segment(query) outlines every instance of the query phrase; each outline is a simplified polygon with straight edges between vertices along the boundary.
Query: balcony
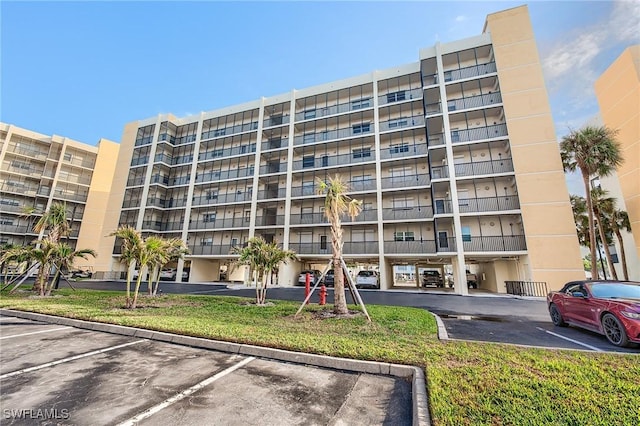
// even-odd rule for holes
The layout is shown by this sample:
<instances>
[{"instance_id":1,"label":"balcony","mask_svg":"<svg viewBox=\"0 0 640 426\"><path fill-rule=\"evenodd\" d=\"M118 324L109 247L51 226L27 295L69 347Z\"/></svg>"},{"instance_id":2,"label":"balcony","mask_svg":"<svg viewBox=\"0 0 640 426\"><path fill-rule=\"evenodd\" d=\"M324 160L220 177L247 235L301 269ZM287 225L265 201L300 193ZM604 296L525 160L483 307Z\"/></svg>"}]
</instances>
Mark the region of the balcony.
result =
<instances>
[{"instance_id":1,"label":"balcony","mask_svg":"<svg viewBox=\"0 0 640 426\"><path fill-rule=\"evenodd\" d=\"M258 121L255 122L227 127L218 129L214 129L207 131L201 133L201 139L203 140L232 135L234 134L257 130L258 126Z\"/></svg>"},{"instance_id":2,"label":"balcony","mask_svg":"<svg viewBox=\"0 0 640 426\"><path fill-rule=\"evenodd\" d=\"M456 80L472 78L475 77L491 73L495 73L497 71L495 62L488 62L490 63L476 65L455 70L448 70L444 71L444 78L445 82L456 81Z\"/></svg>"},{"instance_id":3,"label":"balcony","mask_svg":"<svg viewBox=\"0 0 640 426\"><path fill-rule=\"evenodd\" d=\"M272 150L276 149L285 148L288 146L288 139L276 138L272 139L270 139L261 143L261 150L264 151Z\"/></svg>"},{"instance_id":4,"label":"balcony","mask_svg":"<svg viewBox=\"0 0 640 426\"><path fill-rule=\"evenodd\" d=\"M375 179L369 178L370 179L354 180L348 182L348 188L349 188L348 192L374 191L376 190L376 183Z\"/></svg>"},{"instance_id":5,"label":"balcony","mask_svg":"<svg viewBox=\"0 0 640 426\"><path fill-rule=\"evenodd\" d=\"M301 121L315 119L332 115L339 114L371 108L374 105L370 97L336 105L324 107L307 108L306 110L295 114L295 122Z\"/></svg>"},{"instance_id":6,"label":"balcony","mask_svg":"<svg viewBox=\"0 0 640 426\"><path fill-rule=\"evenodd\" d=\"M407 157L419 155L426 155L428 151L428 147L426 143L415 144L403 143L393 144L387 148L381 148L380 154L381 159L394 159Z\"/></svg>"},{"instance_id":7,"label":"balcony","mask_svg":"<svg viewBox=\"0 0 640 426\"><path fill-rule=\"evenodd\" d=\"M321 241L316 243L289 243L289 249L294 251L298 254L307 254L316 255L321 254L332 255L332 247L330 242L322 243ZM368 254L378 254L378 241L370 241L368 242L345 242L343 246L343 254L357 255Z\"/></svg>"},{"instance_id":8,"label":"balcony","mask_svg":"<svg viewBox=\"0 0 640 426\"><path fill-rule=\"evenodd\" d=\"M85 203L87 198L88 194L89 193L81 193L69 192L58 190L54 190L53 195L55 198L59 198L64 200L81 202Z\"/></svg>"},{"instance_id":9,"label":"balcony","mask_svg":"<svg viewBox=\"0 0 640 426\"><path fill-rule=\"evenodd\" d=\"M511 196L487 197L481 198L459 199L458 201L460 213L479 212L499 211L512 210L516 210L520 208L518 196L516 194Z\"/></svg>"},{"instance_id":10,"label":"balcony","mask_svg":"<svg viewBox=\"0 0 640 426\"><path fill-rule=\"evenodd\" d=\"M281 163L272 163L260 166L260 167L259 171L262 176L264 174L283 173L287 171L287 165L286 161Z\"/></svg>"},{"instance_id":11,"label":"balcony","mask_svg":"<svg viewBox=\"0 0 640 426\"><path fill-rule=\"evenodd\" d=\"M226 203L247 202L251 202L252 194L249 192L242 192L238 193L218 194L213 195L209 195L197 196L193 198L192 206L204 205L221 204Z\"/></svg>"},{"instance_id":12,"label":"balcony","mask_svg":"<svg viewBox=\"0 0 640 426\"><path fill-rule=\"evenodd\" d=\"M364 222L377 221L377 209L366 209L368 210L363 210L353 219L348 215L342 218L342 223L346 224Z\"/></svg>"},{"instance_id":13,"label":"balcony","mask_svg":"<svg viewBox=\"0 0 640 426\"><path fill-rule=\"evenodd\" d=\"M261 216L257 216L255 222L255 226L283 226L285 217L284 215L263 215Z\"/></svg>"},{"instance_id":14,"label":"balcony","mask_svg":"<svg viewBox=\"0 0 640 426\"><path fill-rule=\"evenodd\" d=\"M134 144L134 146L140 146L144 145L151 144L153 139L153 136L146 136L148 137L137 138Z\"/></svg>"},{"instance_id":15,"label":"balcony","mask_svg":"<svg viewBox=\"0 0 640 426\"><path fill-rule=\"evenodd\" d=\"M388 120L389 121L380 122L379 131L381 132L390 131L417 126L424 126L425 122L425 118L424 115L417 115L412 117L404 117Z\"/></svg>"},{"instance_id":16,"label":"balcony","mask_svg":"<svg viewBox=\"0 0 640 426\"><path fill-rule=\"evenodd\" d=\"M221 245L193 245L188 247L192 255L227 255L231 254L231 250L236 246L229 244L225 244Z\"/></svg>"},{"instance_id":17,"label":"balcony","mask_svg":"<svg viewBox=\"0 0 640 426\"><path fill-rule=\"evenodd\" d=\"M142 157L136 157L132 158L130 166L137 166L143 164L147 164L149 160L149 156L144 156Z\"/></svg>"},{"instance_id":18,"label":"balcony","mask_svg":"<svg viewBox=\"0 0 640 426\"><path fill-rule=\"evenodd\" d=\"M417 99L422 99L423 93L422 87L417 89L405 90L399 91L385 94L378 97L378 102L379 106L410 100Z\"/></svg>"},{"instance_id":19,"label":"balcony","mask_svg":"<svg viewBox=\"0 0 640 426\"><path fill-rule=\"evenodd\" d=\"M243 217L238 217L236 218L218 218L210 220L204 221L205 220L190 221L189 226L189 230L215 229L230 228L247 228L251 225L248 219Z\"/></svg>"},{"instance_id":20,"label":"balcony","mask_svg":"<svg viewBox=\"0 0 640 426\"><path fill-rule=\"evenodd\" d=\"M300 145L346 138L358 137L373 133L373 123L364 123L362 124L354 125L336 130L324 131L316 133L309 133L302 135L295 136L294 141L294 145Z\"/></svg>"},{"instance_id":21,"label":"balcony","mask_svg":"<svg viewBox=\"0 0 640 426\"><path fill-rule=\"evenodd\" d=\"M306 225L315 224L319 224L328 225L328 221L324 213L319 212L315 213L295 213L291 214L290 219L290 225L298 225L302 224Z\"/></svg>"},{"instance_id":22,"label":"balcony","mask_svg":"<svg viewBox=\"0 0 640 426\"><path fill-rule=\"evenodd\" d=\"M254 167L250 167L248 168L243 168L231 170L219 171L215 171L197 174L196 177L196 183L210 182L236 178L248 177L252 177L254 173Z\"/></svg>"},{"instance_id":23,"label":"balcony","mask_svg":"<svg viewBox=\"0 0 640 426\"><path fill-rule=\"evenodd\" d=\"M425 116L431 116L436 115L442 113L442 110L440 102L436 102L438 103L427 104L425 107Z\"/></svg>"},{"instance_id":24,"label":"balcony","mask_svg":"<svg viewBox=\"0 0 640 426\"><path fill-rule=\"evenodd\" d=\"M290 117L287 115L281 115L279 116L274 116L264 119L263 123L263 127L268 128L266 127L271 127L283 125L288 124L290 121Z\"/></svg>"},{"instance_id":25,"label":"balcony","mask_svg":"<svg viewBox=\"0 0 640 426\"><path fill-rule=\"evenodd\" d=\"M26 225L1 224L0 224L0 233L16 234L25 235L29 233L33 234L34 235L38 235L31 232L29 232L29 227Z\"/></svg>"},{"instance_id":26,"label":"balcony","mask_svg":"<svg viewBox=\"0 0 640 426\"><path fill-rule=\"evenodd\" d=\"M417 207L393 208L383 208L383 220L403 220L426 219L433 219L433 206L419 206Z\"/></svg>"},{"instance_id":27,"label":"balcony","mask_svg":"<svg viewBox=\"0 0 640 426\"><path fill-rule=\"evenodd\" d=\"M503 159L479 162L459 163L454 165L456 177L460 177L508 173L514 171L512 160L511 158L505 158ZM449 177L447 165L432 167L431 174L433 179L445 178Z\"/></svg>"},{"instance_id":28,"label":"balcony","mask_svg":"<svg viewBox=\"0 0 640 426\"><path fill-rule=\"evenodd\" d=\"M421 241L384 241L384 250L385 254L419 254L436 253L436 242L433 240L425 240Z\"/></svg>"},{"instance_id":29,"label":"balcony","mask_svg":"<svg viewBox=\"0 0 640 426\"><path fill-rule=\"evenodd\" d=\"M123 200L122 208L133 208L140 207L140 200L138 197L137 199Z\"/></svg>"},{"instance_id":30,"label":"balcony","mask_svg":"<svg viewBox=\"0 0 640 426\"><path fill-rule=\"evenodd\" d=\"M494 105L502 102L501 93L499 92L495 92L476 96L466 97L455 99L451 99L447 101L448 112L467 109Z\"/></svg>"},{"instance_id":31,"label":"balcony","mask_svg":"<svg viewBox=\"0 0 640 426\"><path fill-rule=\"evenodd\" d=\"M456 246L456 242L455 237L449 237L447 238L443 237L439 237L436 241L437 248L436 251L439 252L455 252L457 251Z\"/></svg>"},{"instance_id":32,"label":"balcony","mask_svg":"<svg viewBox=\"0 0 640 426\"><path fill-rule=\"evenodd\" d=\"M428 141L428 147L443 145L445 144L445 140L443 132L438 134L434 134L428 135L427 139Z\"/></svg>"},{"instance_id":33,"label":"balcony","mask_svg":"<svg viewBox=\"0 0 640 426\"><path fill-rule=\"evenodd\" d=\"M256 152L256 144L250 144L248 145L244 145L228 148L222 148L210 150L200 153L199 152L198 161L203 161L227 157L237 155L251 154Z\"/></svg>"},{"instance_id":34,"label":"balcony","mask_svg":"<svg viewBox=\"0 0 640 426\"><path fill-rule=\"evenodd\" d=\"M306 156L301 160L295 160L293 163L293 170L296 171L312 168L331 167L335 166L348 165L375 160L375 151L368 149L358 149L349 154L334 155L330 156L327 155L317 156L312 155Z\"/></svg>"},{"instance_id":35,"label":"balcony","mask_svg":"<svg viewBox=\"0 0 640 426\"><path fill-rule=\"evenodd\" d=\"M25 147L19 147L11 143L8 147L8 152L16 154L27 157L31 159L46 160L48 156L48 152L38 150Z\"/></svg>"},{"instance_id":36,"label":"balcony","mask_svg":"<svg viewBox=\"0 0 640 426\"><path fill-rule=\"evenodd\" d=\"M291 188L291 196L294 197L307 196L314 195L318 195L317 192L319 187L314 184L312 185L308 185L296 186ZM375 182L374 185L375 187Z\"/></svg>"},{"instance_id":37,"label":"balcony","mask_svg":"<svg viewBox=\"0 0 640 426\"><path fill-rule=\"evenodd\" d=\"M465 252L493 252L516 251L523 251L527 250L526 246L525 235L515 235L513 236L463 236L463 247Z\"/></svg>"},{"instance_id":38,"label":"balcony","mask_svg":"<svg viewBox=\"0 0 640 426\"><path fill-rule=\"evenodd\" d=\"M183 224L182 222L174 222L152 221L143 221L142 230L163 231L173 231L182 230Z\"/></svg>"},{"instance_id":39,"label":"balcony","mask_svg":"<svg viewBox=\"0 0 640 426\"><path fill-rule=\"evenodd\" d=\"M190 175L186 175L184 176L173 177L169 179L169 184L170 186L174 186L187 185L190 181Z\"/></svg>"},{"instance_id":40,"label":"balcony","mask_svg":"<svg viewBox=\"0 0 640 426\"><path fill-rule=\"evenodd\" d=\"M26 185L22 183L18 182L5 182L0 188L3 192L16 194L23 195L35 195L39 188L38 186Z\"/></svg>"},{"instance_id":41,"label":"balcony","mask_svg":"<svg viewBox=\"0 0 640 426\"><path fill-rule=\"evenodd\" d=\"M284 198L286 195L286 188L274 188L272 189L267 189L258 191L258 200L266 200L271 199Z\"/></svg>"},{"instance_id":42,"label":"balcony","mask_svg":"<svg viewBox=\"0 0 640 426\"><path fill-rule=\"evenodd\" d=\"M381 185L382 189L387 189L402 188L420 186L426 186L430 185L430 177L428 173L424 173L426 174L415 175L386 177L381 179Z\"/></svg>"},{"instance_id":43,"label":"balcony","mask_svg":"<svg viewBox=\"0 0 640 426\"><path fill-rule=\"evenodd\" d=\"M0 211L9 212L13 212L22 213L24 210L25 206L19 203L18 201L14 200L0 199Z\"/></svg>"},{"instance_id":44,"label":"balcony","mask_svg":"<svg viewBox=\"0 0 640 426\"><path fill-rule=\"evenodd\" d=\"M462 130L451 130L451 139L452 143L457 143L480 140L502 137L507 136L507 128L506 124L498 124L490 126Z\"/></svg>"}]
</instances>

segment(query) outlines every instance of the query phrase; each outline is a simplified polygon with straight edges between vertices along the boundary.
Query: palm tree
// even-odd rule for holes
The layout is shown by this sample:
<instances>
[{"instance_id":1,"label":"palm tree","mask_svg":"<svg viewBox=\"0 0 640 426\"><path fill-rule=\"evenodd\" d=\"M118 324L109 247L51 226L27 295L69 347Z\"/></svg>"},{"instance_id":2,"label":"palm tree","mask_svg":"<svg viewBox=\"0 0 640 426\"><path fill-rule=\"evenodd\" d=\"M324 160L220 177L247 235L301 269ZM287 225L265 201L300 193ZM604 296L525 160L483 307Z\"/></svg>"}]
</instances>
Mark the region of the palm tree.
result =
<instances>
[{"instance_id":1,"label":"palm tree","mask_svg":"<svg viewBox=\"0 0 640 426\"><path fill-rule=\"evenodd\" d=\"M85 249L75 250L65 242L56 243L52 255L52 262L56 270L54 277L46 290L46 295L50 296L57 278L63 271L72 269L74 260L77 258L87 259L88 255L94 257L98 254L94 250L90 249Z\"/></svg>"},{"instance_id":2,"label":"palm tree","mask_svg":"<svg viewBox=\"0 0 640 426\"><path fill-rule=\"evenodd\" d=\"M36 223L34 227L34 230L39 233L43 231L48 231L47 239L54 243L57 243L61 237L68 236L71 231L71 227L68 221L67 216L66 203L61 203L57 202L52 204L48 210L44 213Z\"/></svg>"},{"instance_id":3,"label":"palm tree","mask_svg":"<svg viewBox=\"0 0 640 426\"><path fill-rule=\"evenodd\" d=\"M153 293L154 282L159 282L161 268L169 261L168 249L168 245L166 240L160 237L154 236L150 236L145 239L144 245L145 249L149 248L147 267L149 272L148 277L148 295L152 295Z\"/></svg>"},{"instance_id":4,"label":"palm tree","mask_svg":"<svg viewBox=\"0 0 640 426\"><path fill-rule=\"evenodd\" d=\"M325 208L324 212L331 226L332 244L332 258L334 273L334 314L339 315L348 314L344 283L344 272L342 266L343 233L341 223L341 216L348 215L352 220L362 211L362 201L353 199L346 195L349 189L347 183L343 181L339 175L335 175L333 178L329 178L327 183L318 178L318 195L325 195Z\"/></svg>"},{"instance_id":5,"label":"palm tree","mask_svg":"<svg viewBox=\"0 0 640 426\"><path fill-rule=\"evenodd\" d=\"M582 176L585 190L588 219L588 224L591 258L596 259L595 228L593 214L593 206L591 198L590 183L591 177L595 175L606 176L613 172L623 161L619 142L615 139L617 132L604 126L598 127L588 126L580 130L574 131L564 137L560 145L562 162L565 171L574 171L579 170ZM592 276L597 277L597 266L592 261Z\"/></svg>"},{"instance_id":6,"label":"palm tree","mask_svg":"<svg viewBox=\"0 0 640 426\"><path fill-rule=\"evenodd\" d=\"M607 204L615 203L615 199L608 197L607 198L608 192L599 187L591 189L591 195L593 206L593 214L598 227L599 236L603 246L607 260L608 266L614 280L618 279L616 271L614 267L609 247L611 242L610 238L610 232L607 232L609 227L608 219L604 213Z\"/></svg>"},{"instance_id":7,"label":"palm tree","mask_svg":"<svg viewBox=\"0 0 640 426\"><path fill-rule=\"evenodd\" d=\"M131 281L131 271L138 260L139 254L142 249L143 243L143 238L139 231L128 225L122 225L117 230L110 234L110 236L115 236L121 240L121 247L120 262L125 264L127 266L126 287L126 298L125 307L130 309L131 301L130 295ZM142 277L142 271L139 269L138 278Z\"/></svg>"},{"instance_id":8,"label":"palm tree","mask_svg":"<svg viewBox=\"0 0 640 426\"><path fill-rule=\"evenodd\" d=\"M4 283L5 287L9 285L8 276L9 265L14 264L18 267L24 264L29 264L33 262L34 256L32 252L36 247L32 245L20 246L10 244L3 246L0 261L6 267L5 272Z\"/></svg>"},{"instance_id":9,"label":"palm tree","mask_svg":"<svg viewBox=\"0 0 640 426\"><path fill-rule=\"evenodd\" d=\"M189 254L189 250L183 240L179 238L171 238L169 239L163 239L166 257L163 258L164 262L156 265L157 269L154 269L155 282L155 286L149 285L149 295L156 295L159 287L160 275L160 270L168 263L176 262L184 258L184 256Z\"/></svg>"},{"instance_id":10,"label":"palm tree","mask_svg":"<svg viewBox=\"0 0 640 426\"><path fill-rule=\"evenodd\" d=\"M606 223L608 226L608 230L614 233L619 244L623 274L625 280L629 280L625 248L622 238L621 230L626 230L627 232L631 232L631 224L627 212L617 208L616 203L616 199L610 196L599 208L606 219Z\"/></svg>"},{"instance_id":11,"label":"palm tree","mask_svg":"<svg viewBox=\"0 0 640 426\"><path fill-rule=\"evenodd\" d=\"M586 206L586 198L576 195L570 195L570 201L571 205L578 238L580 245L586 247L590 246L588 227L588 218Z\"/></svg>"},{"instance_id":12,"label":"palm tree","mask_svg":"<svg viewBox=\"0 0 640 426\"><path fill-rule=\"evenodd\" d=\"M153 236L150 236L143 240L140 248L137 253L136 263L139 265L139 273L136 281L136 285L134 290L133 299L129 308L134 309L136 308L139 290L144 273L149 270L149 266L153 265L157 262L162 262L165 256L164 245L162 238Z\"/></svg>"}]
</instances>

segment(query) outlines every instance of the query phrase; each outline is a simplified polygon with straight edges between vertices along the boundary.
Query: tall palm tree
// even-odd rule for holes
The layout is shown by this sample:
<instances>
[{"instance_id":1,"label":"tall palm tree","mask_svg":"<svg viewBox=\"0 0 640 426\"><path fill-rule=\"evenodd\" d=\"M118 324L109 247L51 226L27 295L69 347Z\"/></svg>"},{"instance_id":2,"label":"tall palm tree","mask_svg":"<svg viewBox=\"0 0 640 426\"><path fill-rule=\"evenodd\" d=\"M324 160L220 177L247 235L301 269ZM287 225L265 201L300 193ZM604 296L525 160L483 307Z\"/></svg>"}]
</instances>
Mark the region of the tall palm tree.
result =
<instances>
[{"instance_id":1,"label":"tall palm tree","mask_svg":"<svg viewBox=\"0 0 640 426\"><path fill-rule=\"evenodd\" d=\"M582 176L586 197L591 258L596 260L596 248L595 229L590 187L590 180L593 175L606 176L613 172L623 161L620 145L616 138L617 131L608 128L604 126L598 127L589 126L573 132L563 138L560 145L562 162L565 171L574 171L579 170ZM597 265L592 261L592 276L597 277Z\"/></svg>"},{"instance_id":2,"label":"tall palm tree","mask_svg":"<svg viewBox=\"0 0 640 426\"><path fill-rule=\"evenodd\" d=\"M608 266L614 280L618 279L616 271L614 267L609 246L612 242L609 237L610 235L609 228L609 219L604 213L607 204L615 203L615 199L608 197L607 198L608 192L599 187L591 189L591 195L593 206L593 212L595 220L597 224L599 236L603 246L607 260Z\"/></svg>"},{"instance_id":3,"label":"tall palm tree","mask_svg":"<svg viewBox=\"0 0 640 426\"><path fill-rule=\"evenodd\" d=\"M61 273L66 270L67 271L72 269L75 259L80 258L85 259L89 256L95 257L97 254L93 249L82 249L76 250L70 246L65 242L56 243L52 255L52 263L56 270L54 277L48 287L46 291L47 296L51 295L56 280Z\"/></svg>"},{"instance_id":4,"label":"tall palm tree","mask_svg":"<svg viewBox=\"0 0 640 426\"><path fill-rule=\"evenodd\" d=\"M51 242L56 243L60 240L61 237L68 236L72 230L67 217L66 203L62 203L56 202L51 205L49 209L45 212L36 223L34 227L34 230L39 233L43 231L48 231L47 237Z\"/></svg>"},{"instance_id":5,"label":"tall palm tree","mask_svg":"<svg viewBox=\"0 0 640 426\"><path fill-rule=\"evenodd\" d=\"M616 199L612 197L609 197L601 204L600 209L606 220L606 224L608 225L608 229L615 234L620 248L621 259L623 275L625 280L629 280L625 248L622 237L621 231L624 230L631 233L631 224L627 212L617 208L616 203Z\"/></svg>"},{"instance_id":6,"label":"tall palm tree","mask_svg":"<svg viewBox=\"0 0 640 426\"><path fill-rule=\"evenodd\" d=\"M589 233L588 228L588 218L586 206L586 198L576 195L570 195L570 201L574 218L578 239L581 246L590 247Z\"/></svg>"},{"instance_id":7,"label":"tall palm tree","mask_svg":"<svg viewBox=\"0 0 640 426\"><path fill-rule=\"evenodd\" d=\"M131 271L138 260L139 254L142 249L143 243L142 235L134 228L128 225L122 225L117 230L110 234L110 236L115 236L121 240L121 252L119 260L127 266L126 285L126 298L125 307L130 309L131 301L130 291L131 287ZM142 271L139 269L138 277L142 277Z\"/></svg>"},{"instance_id":8,"label":"tall palm tree","mask_svg":"<svg viewBox=\"0 0 640 426\"><path fill-rule=\"evenodd\" d=\"M332 260L334 272L334 313L338 315L343 315L348 313L344 283L344 272L342 266L343 235L341 223L341 216L348 215L352 220L362 211L362 201L353 199L347 195L349 188L347 183L343 181L339 175L335 175L333 178L329 178L327 182L317 179L319 195L325 195L325 208L324 213L330 224L332 239Z\"/></svg>"}]
</instances>

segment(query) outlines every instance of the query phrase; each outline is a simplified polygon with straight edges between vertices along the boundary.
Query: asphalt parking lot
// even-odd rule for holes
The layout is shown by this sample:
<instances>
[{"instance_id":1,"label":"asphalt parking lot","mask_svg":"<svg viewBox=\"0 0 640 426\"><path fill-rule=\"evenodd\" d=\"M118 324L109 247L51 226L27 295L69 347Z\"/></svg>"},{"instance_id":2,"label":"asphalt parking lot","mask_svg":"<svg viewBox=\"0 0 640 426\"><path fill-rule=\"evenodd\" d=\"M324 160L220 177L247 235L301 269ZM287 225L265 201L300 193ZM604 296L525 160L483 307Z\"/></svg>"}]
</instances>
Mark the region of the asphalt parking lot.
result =
<instances>
[{"instance_id":1,"label":"asphalt parking lot","mask_svg":"<svg viewBox=\"0 0 640 426\"><path fill-rule=\"evenodd\" d=\"M192 425L272 425L412 424L412 393L410 381L400 378L314 367L216 351L29 320L8 316L0 316L0 412L2 425L53 424L76 425L165 425L169 424Z\"/></svg>"}]
</instances>

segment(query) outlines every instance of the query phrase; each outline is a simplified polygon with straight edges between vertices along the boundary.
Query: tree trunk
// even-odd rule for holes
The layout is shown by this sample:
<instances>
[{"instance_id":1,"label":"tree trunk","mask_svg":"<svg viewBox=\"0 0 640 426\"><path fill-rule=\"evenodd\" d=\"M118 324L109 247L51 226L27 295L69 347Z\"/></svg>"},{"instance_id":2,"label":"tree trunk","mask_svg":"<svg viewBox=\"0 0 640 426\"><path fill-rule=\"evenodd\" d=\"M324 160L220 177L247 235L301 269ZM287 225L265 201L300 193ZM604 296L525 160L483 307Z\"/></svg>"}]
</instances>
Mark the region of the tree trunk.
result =
<instances>
[{"instance_id":1,"label":"tree trunk","mask_svg":"<svg viewBox=\"0 0 640 426\"><path fill-rule=\"evenodd\" d=\"M130 306L129 305L129 309L134 309L136 308L139 291L142 279L142 271L139 272L138 278L136 282L136 287L135 287L133 299Z\"/></svg>"},{"instance_id":2,"label":"tree trunk","mask_svg":"<svg viewBox=\"0 0 640 426\"><path fill-rule=\"evenodd\" d=\"M586 195L587 211L588 215L589 235L590 252L592 261L591 269L592 277L594 280L599 278L596 261L596 248L595 229L593 213L593 208L590 188L589 179L590 178L589 173L585 170L581 170Z\"/></svg>"},{"instance_id":3,"label":"tree trunk","mask_svg":"<svg viewBox=\"0 0 640 426\"><path fill-rule=\"evenodd\" d=\"M624 278L625 281L629 281L625 249L623 243L622 236L617 226L614 230L617 239L619 243L622 267Z\"/></svg>"},{"instance_id":4,"label":"tree trunk","mask_svg":"<svg viewBox=\"0 0 640 426\"><path fill-rule=\"evenodd\" d=\"M608 265L613 279L616 280L618 279L616 271L613 264L610 251L609 246L607 242L605 232L604 234L604 229L600 215L598 213L598 229L600 236L604 249Z\"/></svg>"}]
</instances>

